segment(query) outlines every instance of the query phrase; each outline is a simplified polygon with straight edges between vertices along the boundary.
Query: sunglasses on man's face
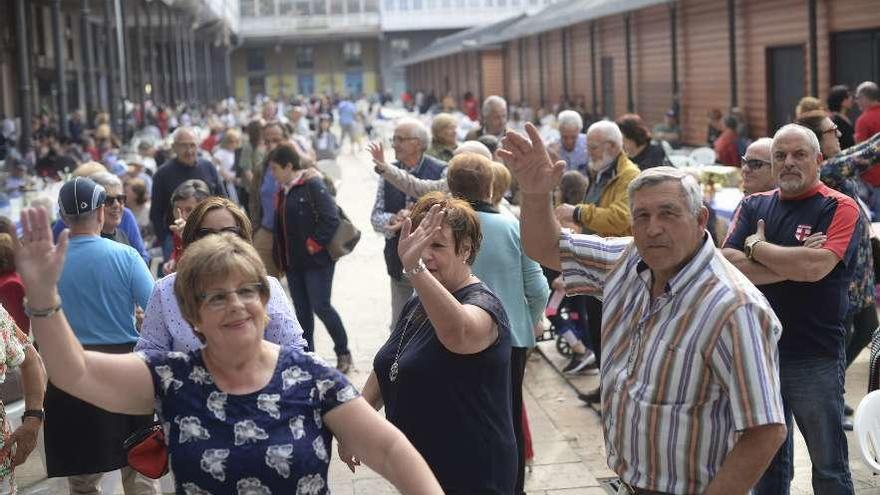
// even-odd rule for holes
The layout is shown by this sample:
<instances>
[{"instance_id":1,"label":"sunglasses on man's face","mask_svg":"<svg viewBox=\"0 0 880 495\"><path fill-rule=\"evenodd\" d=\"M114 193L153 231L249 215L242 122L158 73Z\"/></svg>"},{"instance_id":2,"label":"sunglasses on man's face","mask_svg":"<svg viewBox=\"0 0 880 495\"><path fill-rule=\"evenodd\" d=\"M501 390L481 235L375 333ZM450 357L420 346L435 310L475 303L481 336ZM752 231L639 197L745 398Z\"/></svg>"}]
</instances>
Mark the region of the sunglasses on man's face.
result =
<instances>
[{"instance_id":1,"label":"sunglasses on man's face","mask_svg":"<svg viewBox=\"0 0 880 495\"><path fill-rule=\"evenodd\" d=\"M126 196L123 194L115 196L107 196L105 199L105 205L109 206L113 206L118 202L119 204L124 206L126 202Z\"/></svg>"},{"instance_id":2,"label":"sunglasses on man's face","mask_svg":"<svg viewBox=\"0 0 880 495\"><path fill-rule=\"evenodd\" d=\"M209 235L214 234L230 233L239 236L241 235L241 229L236 226L231 227L226 227L219 229L204 228L200 228L196 230L196 238L200 239Z\"/></svg>"},{"instance_id":3,"label":"sunglasses on man's face","mask_svg":"<svg viewBox=\"0 0 880 495\"><path fill-rule=\"evenodd\" d=\"M752 170L757 170L761 168L766 165L770 165L769 161L758 159L747 159L743 156L741 160L741 165L744 169L746 167Z\"/></svg>"}]
</instances>

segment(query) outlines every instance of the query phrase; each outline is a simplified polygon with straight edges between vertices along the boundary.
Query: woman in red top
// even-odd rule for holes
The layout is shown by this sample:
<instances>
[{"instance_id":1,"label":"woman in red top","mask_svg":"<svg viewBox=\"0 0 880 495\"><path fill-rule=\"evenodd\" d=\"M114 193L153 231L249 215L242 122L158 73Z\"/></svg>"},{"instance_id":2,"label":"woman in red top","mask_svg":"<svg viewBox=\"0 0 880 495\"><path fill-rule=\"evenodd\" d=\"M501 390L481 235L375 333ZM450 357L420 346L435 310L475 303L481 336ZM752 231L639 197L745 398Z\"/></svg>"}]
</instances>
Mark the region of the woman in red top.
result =
<instances>
[{"instance_id":1,"label":"woman in red top","mask_svg":"<svg viewBox=\"0 0 880 495\"><path fill-rule=\"evenodd\" d=\"M25 315L23 306L24 290L22 282L15 270L14 241L11 235L7 233L0 233L0 303L13 318L18 327L25 333L29 333L29 318Z\"/></svg>"},{"instance_id":2,"label":"woman in red top","mask_svg":"<svg viewBox=\"0 0 880 495\"><path fill-rule=\"evenodd\" d=\"M714 147L716 154L716 162L726 165L733 166L740 166L740 160L737 144L738 139L737 128L738 123L735 117L729 116L724 120L725 128L719 137L715 140Z\"/></svg>"}]
</instances>

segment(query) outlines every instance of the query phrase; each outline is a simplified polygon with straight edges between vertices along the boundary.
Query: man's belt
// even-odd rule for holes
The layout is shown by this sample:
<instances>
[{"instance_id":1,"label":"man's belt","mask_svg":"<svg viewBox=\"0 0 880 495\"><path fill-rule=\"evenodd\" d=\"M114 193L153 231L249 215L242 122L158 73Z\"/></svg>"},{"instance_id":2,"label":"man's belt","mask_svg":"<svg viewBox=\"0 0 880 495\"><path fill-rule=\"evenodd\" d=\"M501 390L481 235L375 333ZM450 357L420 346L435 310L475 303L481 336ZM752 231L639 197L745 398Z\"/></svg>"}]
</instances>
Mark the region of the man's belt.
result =
<instances>
[{"instance_id":1,"label":"man's belt","mask_svg":"<svg viewBox=\"0 0 880 495\"><path fill-rule=\"evenodd\" d=\"M655 491L639 488L631 485L621 480L617 495L671 495L664 492Z\"/></svg>"}]
</instances>

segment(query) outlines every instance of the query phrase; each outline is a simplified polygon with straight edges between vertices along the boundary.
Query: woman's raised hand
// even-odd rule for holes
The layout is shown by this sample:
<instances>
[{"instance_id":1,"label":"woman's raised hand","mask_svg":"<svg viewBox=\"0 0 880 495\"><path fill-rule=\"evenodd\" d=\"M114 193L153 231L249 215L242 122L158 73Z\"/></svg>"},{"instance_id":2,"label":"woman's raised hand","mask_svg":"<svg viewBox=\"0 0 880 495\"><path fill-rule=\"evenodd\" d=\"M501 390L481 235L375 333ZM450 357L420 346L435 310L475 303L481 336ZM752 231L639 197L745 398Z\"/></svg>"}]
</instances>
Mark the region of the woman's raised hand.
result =
<instances>
[{"instance_id":1,"label":"woman's raised hand","mask_svg":"<svg viewBox=\"0 0 880 495\"><path fill-rule=\"evenodd\" d=\"M16 269L24 284L28 298L34 305L55 298L56 286L63 268L69 232L66 228L60 235L57 246L54 241L48 214L44 208L27 208L21 211L21 221L23 233L21 240L16 243L15 255Z\"/></svg>"},{"instance_id":2,"label":"woman's raised hand","mask_svg":"<svg viewBox=\"0 0 880 495\"><path fill-rule=\"evenodd\" d=\"M496 152L498 157L507 165L515 177L521 190L527 194L550 194L559 183L565 168L565 161L552 161L536 127L529 122L524 126L528 137L515 132L507 132L502 141L502 147Z\"/></svg>"},{"instance_id":3,"label":"woman's raised hand","mask_svg":"<svg viewBox=\"0 0 880 495\"><path fill-rule=\"evenodd\" d=\"M420 261L422 253L427 246L431 243L434 237L441 231L445 214L445 211L441 209L440 204L435 204L430 209L417 228L412 232L412 219L408 217L403 221L398 246L398 252L402 265L405 270L411 269L417 265Z\"/></svg>"}]
</instances>

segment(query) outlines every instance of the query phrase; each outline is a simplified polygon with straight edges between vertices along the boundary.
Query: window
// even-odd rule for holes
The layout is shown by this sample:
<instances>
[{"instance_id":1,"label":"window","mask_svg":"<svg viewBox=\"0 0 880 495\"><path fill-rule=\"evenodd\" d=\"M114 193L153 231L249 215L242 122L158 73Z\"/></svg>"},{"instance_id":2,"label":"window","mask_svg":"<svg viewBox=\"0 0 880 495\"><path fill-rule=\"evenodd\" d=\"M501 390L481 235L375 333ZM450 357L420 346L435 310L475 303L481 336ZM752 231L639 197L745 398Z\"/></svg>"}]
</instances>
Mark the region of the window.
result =
<instances>
[{"instance_id":1,"label":"window","mask_svg":"<svg viewBox=\"0 0 880 495\"><path fill-rule=\"evenodd\" d=\"M481 0L469 0L469 7L474 8L479 8L481 3Z\"/></svg>"},{"instance_id":2,"label":"window","mask_svg":"<svg viewBox=\"0 0 880 495\"><path fill-rule=\"evenodd\" d=\"M413 10L421 10L423 9L422 0L412 0L413 4Z\"/></svg>"},{"instance_id":3,"label":"window","mask_svg":"<svg viewBox=\"0 0 880 495\"><path fill-rule=\"evenodd\" d=\"M311 5L313 15L327 15L327 4L326 0L314 0Z\"/></svg>"},{"instance_id":4,"label":"window","mask_svg":"<svg viewBox=\"0 0 880 495\"><path fill-rule=\"evenodd\" d=\"M374 13L378 12L379 7L378 6L378 0L365 0L364 3L364 12L369 13Z\"/></svg>"},{"instance_id":5,"label":"window","mask_svg":"<svg viewBox=\"0 0 880 495\"><path fill-rule=\"evenodd\" d=\"M313 68L314 64L314 51L313 47L307 46L302 46L296 48L296 62L297 68L302 69L306 69Z\"/></svg>"},{"instance_id":6,"label":"window","mask_svg":"<svg viewBox=\"0 0 880 495\"><path fill-rule=\"evenodd\" d=\"M38 5L33 5L33 20L35 28L32 32L34 33L36 48L36 53L39 55L46 55L45 30L45 25L44 10L42 6Z\"/></svg>"},{"instance_id":7,"label":"window","mask_svg":"<svg viewBox=\"0 0 880 495\"><path fill-rule=\"evenodd\" d=\"M409 39L405 38L397 38L391 40L391 44L392 56L393 59L400 59L405 58L409 55L410 43Z\"/></svg>"},{"instance_id":8,"label":"window","mask_svg":"<svg viewBox=\"0 0 880 495\"><path fill-rule=\"evenodd\" d=\"M275 9L274 0L259 0L259 15L264 16L268 16L275 15Z\"/></svg>"},{"instance_id":9,"label":"window","mask_svg":"<svg viewBox=\"0 0 880 495\"><path fill-rule=\"evenodd\" d=\"M346 65L362 65L362 47L360 42L354 41L344 42L343 49L343 54Z\"/></svg>"},{"instance_id":10,"label":"window","mask_svg":"<svg viewBox=\"0 0 880 495\"><path fill-rule=\"evenodd\" d=\"M266 91L265 76L253 76L248 78L249 91L252 98L258 95L265 95Z\"/></svg>"},{"instance_id":11,"label":"window","mask_svg":"<svg viewBox=\"0 0 880 495\"><path fill-rule=\"evenodd\" d=\"M297 13L296 10L295 0L279 0L278 5L279 15L284 16L290 15L294 15Z\"/></svg>"},{"instance_id":12,"label":"window","mask_svg":"<svg viewBox=\"0 0 880 495\"><path fill-rule=\"evenodd\" d=\"M255 0L240 0L240 13L242 17L251 17L256 16L256 7Z\"/></svg>"},{"instance_id":13,"label":"window","mask_svg":"<svg viewBox=\"0 0 880 495\"><path fill-rule=\"evenodd\" d=\"M395 9L396 4L396 0L385 0L384 4L386 12L387 11L394 11Z\"/></svg>"},{"instance_id":14,"label":"window","mask_svg":"<svg viewBox=\"0 0 880 495\"><path fill-rule=\"evenodd\" d=\"M360 0L346 0L347 14L357 14L361 12Z\"/></svg>"},{"instance_id":15,"label":"window","mask_svg":"<svg viewBox=\"0 0 880 495\"><path fill-rule=\"evenodd\" d=\"M399 0L399 9L402 11L408 11L409 9L409 0Z\"/></svg>"},{"instance_id":16,"label":"window","mask_svg":"<svg viewBox=\"0 0 880 495\"><path fill-rule=\"evenodd\" d=\"M263 50L258 48L253 48L247 50L247 70L251 72L266 71L266 65L265 56Z\"/></svg>"},{"instance_id":17,"label":"window","mask_svg":"<svg viewBox=\"0 0 880 495\"><path fill-rule=\"evenodd\" d=\"M445 9L447 9L451 8L452 2L451 4L451 0L441 0L441 7Z\"/></svg>"}]
</instances>

